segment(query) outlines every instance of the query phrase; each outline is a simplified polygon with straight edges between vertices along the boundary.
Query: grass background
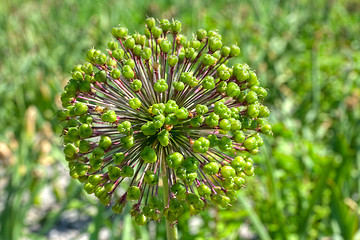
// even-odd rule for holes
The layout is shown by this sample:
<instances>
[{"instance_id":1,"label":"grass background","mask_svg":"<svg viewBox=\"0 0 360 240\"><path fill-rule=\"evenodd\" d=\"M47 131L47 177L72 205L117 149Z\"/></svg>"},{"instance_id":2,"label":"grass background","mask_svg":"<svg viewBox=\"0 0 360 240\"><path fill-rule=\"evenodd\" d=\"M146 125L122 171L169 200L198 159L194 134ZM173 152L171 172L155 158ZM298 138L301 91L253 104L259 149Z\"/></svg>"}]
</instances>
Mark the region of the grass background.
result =
<instances>
[{"instance_id":1,"label":"grass background","mask_svg":"<svg viewBox=\"0 0 360 240\"><path fill-rule=\"evenodd\" d=\"M83 61L87 49L93 46L103 50L111 38L110 29L118 24L127 26L131 32L137 31L142 32L145 18L151 16L158 18L176 18L182 22L182 33L189 36L199 28L220 30L226 45L237 41L242 50L242 55L237 61L246 62L257 71L261 83L269 89L267 103L270 108L274 134L274 138L266 138L266 144L257 160L256 175L239 194L239 200L231 210L216 209L203 213L200 218L185 216L179 222L180 237L187 239L360 239L359 223L360 213L359 203L360 199L360 94L360 4L357 0L320 1L306 0L291 1L275 0L174 1L166 0L152 1L140 0L136 1L112 0L103 1L75 0L54 1L48 0L1 0L0 8L0 239L51 239L54 229L61 235L69 232L69 228L78 232L71 238L100 239L164 239L164 223L138 227L134 226L127 215L114 216L110 211L85 194L79 184L66 175L66 163L61 152L60 129L53 115L60 106L59 95L74 65ZM59 227L69 212L75 212L81 216L76 222L81 224L63 229Z\"/></svg>"}]
</instances>

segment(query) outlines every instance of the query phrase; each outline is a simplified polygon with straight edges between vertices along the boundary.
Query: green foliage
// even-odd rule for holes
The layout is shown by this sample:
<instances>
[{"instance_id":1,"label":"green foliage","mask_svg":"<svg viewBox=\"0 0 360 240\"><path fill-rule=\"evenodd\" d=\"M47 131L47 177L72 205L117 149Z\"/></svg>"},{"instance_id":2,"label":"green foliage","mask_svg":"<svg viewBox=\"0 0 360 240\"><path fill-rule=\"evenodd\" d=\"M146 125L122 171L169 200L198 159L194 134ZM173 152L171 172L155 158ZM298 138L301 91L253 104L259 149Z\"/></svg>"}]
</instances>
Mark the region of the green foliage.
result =
<instances>
[{"instance_id":1,"label":"green foliage","mask_svg":"<svg viewBox=\"0 0 360 240\"><path fill-rule=\"evenodd\" d=\"M213 210L201 214L200 227L195 228L188 213L179 220L179 235L184 239L241 239L238 229L249 229L248 234L260 239L317 239L326 237L340 239L355 239L359 237L359 195L360 141L358 135L360 123L359 99L360 43L358 39L360 11L359 2L354 0L332 1L323 0L277 1L257 0L239 1L231 0L221 1L209 0L206 4L199 1L178 1L172 4L168 1L103 1L67 0L58 2L42 0L38 1L1 1L0 14L0 129L0 179L5 180L6 186L1 192L0 235L5 239L17 239L25 237L32 239L47 239L47 234L59 224L62 214L68 210L81 211L92 218L92 222L81 231L88 233L91 239L97 239L100 231L103 227L110 229L112 239L164 239L166 227L163 223L151 228L134 226L129 215L124 215L114 218L111 211L87 197L79 184L70 184L65 190L57 183L66 162L58 148L60 129L54 117L61 103L58 95L76 62L86 56L86 49L93 46L106 46L110 39L108 33L116 23L131 27L131 32L142 27L146 15L158 18L175 18L181 20L183 26L170 26L170 31L175 31L180 27L183 33L193 32L197 29L217 29L224 36L223 45L236 41L241 50L239 58L252 66L261 82L267 87L268 93L266 100L270 104L274 137L265 139L264 149L255 160L255 176L252 180L245 177L246 187L230 210ZM46 186L50 186L57 203L44 210L45 215L41 216L39 229L31 232L28 222L24 221L31 208L40 209L45 201L39 194ZM232 89L223 89L225 94L232 94ZM90 206L97 206L93 212L88 210ZM213 82L209 81L205 86L211 88ZM80 123L74 122L72 127L80 127ZM202 32L196 35L201 41ZM214 57L209 56L209 65ZM118 52L119 59L124 56Z\"/></svg>"}]
</instances>

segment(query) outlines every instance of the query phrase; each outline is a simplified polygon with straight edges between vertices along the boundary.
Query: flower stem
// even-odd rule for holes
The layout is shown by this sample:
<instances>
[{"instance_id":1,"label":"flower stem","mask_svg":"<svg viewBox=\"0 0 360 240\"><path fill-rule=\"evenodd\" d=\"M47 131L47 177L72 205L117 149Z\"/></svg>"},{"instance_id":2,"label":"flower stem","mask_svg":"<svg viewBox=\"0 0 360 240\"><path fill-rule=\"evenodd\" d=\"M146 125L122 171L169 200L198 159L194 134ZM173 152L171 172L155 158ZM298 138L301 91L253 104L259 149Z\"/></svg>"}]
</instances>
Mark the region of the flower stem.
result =
<instances>
[{"instance_id":1,"label":"flower stem","mask_svg":"<svg viewBox=\"0 0 360 240\"><path fill-rule=\"evenodd\" d=\"M169 186L168 179L167 170L165 162L165 158L164 154L161 154L161 160L160 158L161 164L161 172L162 178L163 190L164 204L167 206L169 199ZM171 225L171 222L168 221L165 216L166 231L167 235L167 240L176 240L178 239L178 235L176 225Z\"/></svg>"}]
</instances>

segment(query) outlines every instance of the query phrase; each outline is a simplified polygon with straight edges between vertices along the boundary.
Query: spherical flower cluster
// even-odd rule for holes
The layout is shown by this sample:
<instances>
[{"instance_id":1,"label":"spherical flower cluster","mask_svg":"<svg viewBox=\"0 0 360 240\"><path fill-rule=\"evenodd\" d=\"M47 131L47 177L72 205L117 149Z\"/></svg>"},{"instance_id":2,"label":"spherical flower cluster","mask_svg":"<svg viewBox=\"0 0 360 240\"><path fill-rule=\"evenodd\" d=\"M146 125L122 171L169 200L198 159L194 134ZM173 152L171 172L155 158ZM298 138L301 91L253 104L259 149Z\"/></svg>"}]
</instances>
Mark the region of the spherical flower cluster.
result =
<instances>
[{"instance_id":1,"label":"spherical flower cluster","mask_svg":"<svg viewBox=\"0 0 360 240\"><path fill-rule=\"evenodd\" d=\"M182 24L176 20L171 21L164 19L157 24L154 18L147 18L144 35L137 33L130 35L126 27L114 27L111 32L115 40L108 42L107 54L93 48L87 52L85 63L74 67L71 78L65 87L61 99L64 110L58 111L58 118L63 125L64 153L68 162L71 177L79 180L87 193L94 194L104 205L111 205L114 213L120 213L127 202L133 204L131 214L135 222L140 225L144 224L149 220L160 220L164 215L168 221L175 223L184 210L189 210L191 214L197 214L212 203L227 208L235 200L236 192L244 186L245 178L254 174L254 165L251 155L257 154L264 143L260 134L271 135L271 128L266 119L269 115L269 109L261 103L268 93L265 88L261 87L256 74L245 64L238 64L227 66L229 58L239 56L240 48L236 45L224 46L219 32L200 30L190 40L180 33Z\"/></svg>"}]
</instances>

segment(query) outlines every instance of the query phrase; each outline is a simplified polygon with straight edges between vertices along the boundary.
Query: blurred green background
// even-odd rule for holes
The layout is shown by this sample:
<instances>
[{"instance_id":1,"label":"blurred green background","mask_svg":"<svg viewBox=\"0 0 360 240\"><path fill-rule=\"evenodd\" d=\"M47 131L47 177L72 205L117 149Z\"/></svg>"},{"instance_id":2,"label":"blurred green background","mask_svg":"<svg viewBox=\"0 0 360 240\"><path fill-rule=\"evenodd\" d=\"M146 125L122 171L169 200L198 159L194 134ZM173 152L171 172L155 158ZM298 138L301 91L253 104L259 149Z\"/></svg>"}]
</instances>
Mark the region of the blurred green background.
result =
<instances>
[{"instance_id":1,"label":"blurred green background","mask_svg":"<svg viewBox=\"0 0 360 240\"><path fill-rule=\"evenodd\" d=\"M110 29L120 23L128 27L131 32L143 30L143 22L148 15L157 18L176 18L182 22L182 33L189 36L199 28L220 30L226 45L237 41L242 50L242 55L237 61L247 63L256 70L262 84L270 90L266 105L270 106L274 137L266 139L266 144L257 158L256 176L250 179L246 188L239 192L239 201L229 210L213 209L196 217L184 216L178 223L181 239L342 239L360 239L359 221L360 181L360 82L360 2L356 0L300 0L294 1L276 0L172 1L168 0L150 1L145 0L131 1L118 0L96 1L86 0L40 1L1 0L0 5L0 239L165 239L164 222L143 227L134 226L127 214L116 216L90 196L86 195L79 184L67 175L67 165L61 151L60 128L53 115L60 106L59 95L74 65L83 61L87 50L93 46L103 51L111 38Z\"/></svg>"}]
</instances>

